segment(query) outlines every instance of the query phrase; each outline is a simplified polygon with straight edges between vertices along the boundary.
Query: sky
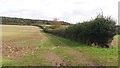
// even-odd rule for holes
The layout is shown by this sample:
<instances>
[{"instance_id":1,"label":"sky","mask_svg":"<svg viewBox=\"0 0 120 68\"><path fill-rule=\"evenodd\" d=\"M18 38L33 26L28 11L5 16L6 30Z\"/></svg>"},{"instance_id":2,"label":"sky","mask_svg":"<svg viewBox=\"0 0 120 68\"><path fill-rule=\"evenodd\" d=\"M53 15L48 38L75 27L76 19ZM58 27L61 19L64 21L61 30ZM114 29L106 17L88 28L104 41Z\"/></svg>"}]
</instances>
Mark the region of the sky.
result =
<instances>
[{"instance_id":1,"label":"sky","mask_svg":"<svg viewBox=\"0 0 120 68\"><path fill-rule=\"evenodd\" d=\"M110 16L116 20L117 22L118 20L118 4L119 0L0 0L0 16L17 17L24 18L28 18L32 19L53 20L54 18L58 18L58 20L63 21L69 22L71 23L75 23L84 21L88 20L97 16L97 14L103 12L104 15L106 16Z\"/></svg>"}]
</instances>

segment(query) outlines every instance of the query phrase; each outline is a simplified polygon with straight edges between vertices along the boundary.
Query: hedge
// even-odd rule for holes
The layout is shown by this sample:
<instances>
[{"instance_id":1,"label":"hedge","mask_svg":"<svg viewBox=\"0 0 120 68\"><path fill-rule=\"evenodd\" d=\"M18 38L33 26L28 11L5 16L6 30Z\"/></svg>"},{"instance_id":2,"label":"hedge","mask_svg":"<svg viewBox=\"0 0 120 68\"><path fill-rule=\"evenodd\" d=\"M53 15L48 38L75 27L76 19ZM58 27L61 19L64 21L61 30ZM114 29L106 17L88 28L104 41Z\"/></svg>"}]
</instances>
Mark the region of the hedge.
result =
<instances>
[{"instance_id":1,"label":"hedge","mask_svg":"<svg viewBox=\"0 0 120 68\"><path fill-rule=\"evenodd\" d=\"M96 18L89 21L87 21L80 23L72 25L67 28L55 29L44 29L44 31L58 36L68 39L73 40L77 42L89 45L93 45L94 44L95 46L106 47L108 48L109 46L109 44L112 40L115 34L116 27L115 29L115 27L116 23L113 19L109 17L105 17L102 15L98 15Z\"/></svg>"}]
</instances>

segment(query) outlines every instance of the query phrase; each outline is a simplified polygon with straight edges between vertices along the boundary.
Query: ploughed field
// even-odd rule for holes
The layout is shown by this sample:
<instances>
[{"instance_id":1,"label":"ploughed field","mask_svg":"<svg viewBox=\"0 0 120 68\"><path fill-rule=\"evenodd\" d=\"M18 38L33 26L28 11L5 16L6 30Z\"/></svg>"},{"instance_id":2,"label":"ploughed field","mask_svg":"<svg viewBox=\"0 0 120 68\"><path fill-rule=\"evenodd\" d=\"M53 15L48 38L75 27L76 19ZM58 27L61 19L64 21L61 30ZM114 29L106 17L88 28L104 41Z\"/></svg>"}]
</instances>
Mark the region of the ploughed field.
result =
<instances>
[{"instance_id":1,"label":"ploughed field","mask_svg":"<svg viewBox=\"0 0 120 68\"><path fill-rule=\"evenodd\" d=\"M62 38L49 34L43 32L39 27L31 26L10 25L9 25L0 25L0 28L2 28L2 30L0 34L2 39L2 62L3 66L117 66L118 64L118 47L116 46L118 42L118 35L116 36L115 37L112 43L112 45L116 45L112 47L114 48L99 48L87 46L83 44L75 43L77 42L72 41Z\"/></svg>"}]
</instances>

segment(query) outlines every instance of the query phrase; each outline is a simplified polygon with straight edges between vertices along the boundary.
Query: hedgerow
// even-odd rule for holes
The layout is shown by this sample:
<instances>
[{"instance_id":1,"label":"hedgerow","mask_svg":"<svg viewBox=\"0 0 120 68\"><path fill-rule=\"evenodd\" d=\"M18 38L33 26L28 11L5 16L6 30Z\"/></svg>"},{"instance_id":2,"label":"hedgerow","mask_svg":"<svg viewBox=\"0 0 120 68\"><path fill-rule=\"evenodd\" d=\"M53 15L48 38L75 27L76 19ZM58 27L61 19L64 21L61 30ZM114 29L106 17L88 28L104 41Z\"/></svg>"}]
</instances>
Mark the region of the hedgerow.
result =
<instances>
[{"instance_id":1,"label":"hedgerow","mask_svg":"<svg viewBox=\"0 0 120 68\"><path fill-rule=\"evenodd\" d=\"M115 25L115 21L110 17L105 17L102 15L98 15L96 18L89 21L87 21L80 23L72 25L70 25L70 26L66 28L56 29L45 29L44 31L58 36L63 37L67 39L73 40L78 42L81 43L89 45L93 45L94 44L95 46L106 47L108 48L109 47L109 43L112 41L113 37L115 34L115 29L116 31Z\"/></svg>"}]
</instances>

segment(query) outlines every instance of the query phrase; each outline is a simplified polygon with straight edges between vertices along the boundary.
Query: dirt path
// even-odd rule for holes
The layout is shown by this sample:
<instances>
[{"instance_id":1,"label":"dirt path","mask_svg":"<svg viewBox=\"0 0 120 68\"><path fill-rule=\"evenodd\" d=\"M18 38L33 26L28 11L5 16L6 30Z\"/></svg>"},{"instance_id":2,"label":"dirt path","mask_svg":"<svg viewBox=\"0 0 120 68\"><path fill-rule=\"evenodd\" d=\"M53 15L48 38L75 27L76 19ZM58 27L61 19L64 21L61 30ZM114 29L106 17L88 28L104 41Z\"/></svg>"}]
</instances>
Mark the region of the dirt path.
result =
<instances>
[{"instance_id":1,"label":"dirt path","mask_svg":"<svg viewBox=\"0 0 120 68\"><path fill-rule=\"evenodd\" d=\"M95 64L88 59L87 58L83 53L82 55L82 52L76 50L69 47L67 48L71 51L67 51L67 55L68 54L74 59L72 60L76 60L75 64L76 62L76 66L78 63L78 65L87 66L93 66L97 64Z\"/></svg>"},{"instance_id":2,"label":"dirt path","mask_svg":"<svg viewBox=\"0 0 120 68\"><path fill-rule=\"evenodd\" d=\"M48 48L49 52L44 55L46 60L53 66L66 66L66 65L70 66L68 65L73 66L79 66L77 65L84 66L92 66L97 65L99 64L95 64L91 61L84 55L82 54L83 53L71 47L68 47L70 46L61 41L50 35L45 35L43 34L47 44L47 42L48 42L47 46L49 43L50 48Z\"/></svg>"},{"instance_id":3,"label":"dirt path","mask_svg":"<svg viewBox=\"0 0 120 68\"><path fill-rule=\"evenodd\" d=\"M65 60L62 60L59 56L54 53L50 52L51 53L47 53L45 56L45 59L53 66L65 66L66 65L64 61Z\"/></svg>"}]
</instances>

